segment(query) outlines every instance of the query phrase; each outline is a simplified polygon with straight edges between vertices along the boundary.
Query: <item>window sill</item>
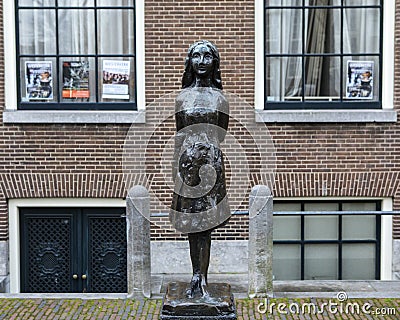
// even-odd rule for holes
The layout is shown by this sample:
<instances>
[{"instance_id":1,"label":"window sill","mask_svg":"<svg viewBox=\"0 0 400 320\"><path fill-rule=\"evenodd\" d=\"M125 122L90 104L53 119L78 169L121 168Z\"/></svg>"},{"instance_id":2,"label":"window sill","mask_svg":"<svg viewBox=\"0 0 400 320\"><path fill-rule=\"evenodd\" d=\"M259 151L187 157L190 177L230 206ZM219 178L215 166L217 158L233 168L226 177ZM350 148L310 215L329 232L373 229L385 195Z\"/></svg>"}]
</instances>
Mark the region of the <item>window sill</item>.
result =
<instances>
[{"instance_id":1,"label":"window sill","mask_svg":"<svg viewBox=\"0 0 400 320\"><path fill-rule=\"evenodd\" d=\"M3 122L6 123L72 123L101 124L109 123L113 124L136 123L145 123L145 111L70 111L72 110L64 111L34 110L17 110L13 111L3 111Z\"/></svg>"},{"instance_id":2,"label":"window sill","mask_svg":"<svg viewBox=\"0 0 400 320\"><path fill-rule=\"evenodd\" d=\"M379 110L256 110L255 114L256 122L273 123L337 123L335 122L344 123L359 123L382 122L397 122L397 112L391 109L381 109Z\"/></svg>"}]
</instances>

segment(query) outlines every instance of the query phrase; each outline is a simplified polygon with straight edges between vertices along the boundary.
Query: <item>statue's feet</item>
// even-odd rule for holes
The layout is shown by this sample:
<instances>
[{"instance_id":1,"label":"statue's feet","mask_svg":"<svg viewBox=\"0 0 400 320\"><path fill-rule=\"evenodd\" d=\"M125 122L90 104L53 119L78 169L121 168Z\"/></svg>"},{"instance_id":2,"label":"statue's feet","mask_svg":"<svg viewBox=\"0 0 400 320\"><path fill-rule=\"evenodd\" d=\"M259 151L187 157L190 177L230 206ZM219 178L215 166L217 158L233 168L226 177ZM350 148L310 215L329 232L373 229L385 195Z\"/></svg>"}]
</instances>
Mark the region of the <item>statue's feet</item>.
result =
<instances>
[{"instance_id":1,"label":"statue's feet","mask_svg":"<svg viewBox=\"0 0 400 320\"><path fill-rule=\"evenodd\" d=\"M190 287L187 291L186 294L188 298L192 298L198 293L203 297L208 296L209 294L206 287L207 287L206 279L204 275L199 273L195 273L192 278L190 283Z\"/></svg>"},{"instance_id":2,"label":"statue's feet","mask_svg":"<svg viewBox=\"0 0 400 320\"><path fill-rule=\"evenodd\" d=\"M201 280L200 289L202 296L202 297L206 297L210 295L209 294L207 290L207 284L206 277L203 275L201 275Z\"/></svg>"}]
</instances>

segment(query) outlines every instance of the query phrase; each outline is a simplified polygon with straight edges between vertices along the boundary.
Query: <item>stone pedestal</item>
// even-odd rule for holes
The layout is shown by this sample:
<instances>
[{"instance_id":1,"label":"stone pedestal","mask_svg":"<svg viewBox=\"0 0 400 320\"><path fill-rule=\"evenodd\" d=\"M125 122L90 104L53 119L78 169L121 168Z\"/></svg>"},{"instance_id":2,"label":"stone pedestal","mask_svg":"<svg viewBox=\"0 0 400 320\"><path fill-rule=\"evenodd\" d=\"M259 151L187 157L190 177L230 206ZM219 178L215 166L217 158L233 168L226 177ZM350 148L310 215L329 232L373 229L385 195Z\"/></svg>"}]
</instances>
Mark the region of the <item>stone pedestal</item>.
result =
<instances>
[{"instance_id":1,"label":"stone pedestal","mask_svg":"<svg viewBox=\"0 0 400 320\"><path fill-rule=\"evenodd\" d=\"M233 295L232 296L230 284L225 283L212 283L207 286L209 297L200 297L189 298L186 296L186 292L189 288L189 283L181 282L172 282L168 284L166 294L164 298L163 304L160 316L160 320L229 320L236 320L237 318Z\"/></svg>"},{"instance_id":2,"label":"stone pedestal","mask_svg":"<svg viewBox=\"0 0 400 320\"><path fill-rule=\"evenodd\" d=\"M272 266L273 262L272 258L273 244L273 198L270 190L267 186L257 185L252 188L249 200L249 231L248 252L249 256L248 261L248 270L249 274L248 283L249 289L248 293L250 298L258 297L260 298L273 297L273 279Z\"/></svg>"},{"instance_id":3,"label":"stone pedestal","mask_svg":"<svg viewBox=\"0 0 400 320\"><path fill-rule=\"evenodd\" d=\"M151 294L151 275L150 240L150 202L148 190L142 186L135 186L129 190L126 201L127 237L127 243L128 259L127 263L128 271L128 298L150 298Z\"/></svg>"}]
</instances>

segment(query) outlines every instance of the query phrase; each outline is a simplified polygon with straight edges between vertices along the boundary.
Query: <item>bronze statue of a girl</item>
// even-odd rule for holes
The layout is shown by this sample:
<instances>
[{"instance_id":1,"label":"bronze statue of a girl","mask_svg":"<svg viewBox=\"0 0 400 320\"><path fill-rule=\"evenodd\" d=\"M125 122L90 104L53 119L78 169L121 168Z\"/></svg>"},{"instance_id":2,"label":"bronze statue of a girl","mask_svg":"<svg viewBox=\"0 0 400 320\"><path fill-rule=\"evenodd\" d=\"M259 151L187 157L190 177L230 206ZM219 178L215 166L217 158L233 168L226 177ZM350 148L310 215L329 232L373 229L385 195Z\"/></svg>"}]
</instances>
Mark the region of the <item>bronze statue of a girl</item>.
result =
<instances>
[{"instance_id":1,"label":"bronze statue of a girl","mask_svg":"<svg viewBox=\"0 0 400 320\"><path fill-rule=\"evenodd\" d=\"M202 40L193 44L189 49L185 63L185 68L182 80L182 90L176 99L175 108L176 125L175 148L173 171L175 186L170 213L170 219L174 227L179 231L188 234L193 274L187 295L192 298L197 294L207 297L207 275L210 257L211 237L212 230L226 223L231 215L227 197L223 154L220 148L220 143L224 140L229 120L229 104L222 91L219 54L215 45L208 41Z\"/></svg>"}]
</instances>

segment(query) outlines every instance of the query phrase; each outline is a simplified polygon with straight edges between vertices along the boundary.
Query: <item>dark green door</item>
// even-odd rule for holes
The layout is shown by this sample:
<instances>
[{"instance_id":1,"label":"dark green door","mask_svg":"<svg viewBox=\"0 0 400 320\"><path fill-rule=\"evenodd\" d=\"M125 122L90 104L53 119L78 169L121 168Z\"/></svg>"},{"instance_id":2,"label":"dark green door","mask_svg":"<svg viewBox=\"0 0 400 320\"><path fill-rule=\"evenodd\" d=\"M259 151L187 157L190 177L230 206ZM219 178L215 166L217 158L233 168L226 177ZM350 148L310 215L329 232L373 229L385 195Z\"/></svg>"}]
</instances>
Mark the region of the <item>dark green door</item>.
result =
<instances>
[{"instance_id":1,"label":"dark green door","mask_svg":"<svg viewBox=\"0 0 400 320\"><path fill-rule=\"evenodd\" d=\"M62 293L83 292L100 293L127 292L127 260L125 208L20 208L21 251L21 292L47 292Z\"/></svg>"}]
</instances>

